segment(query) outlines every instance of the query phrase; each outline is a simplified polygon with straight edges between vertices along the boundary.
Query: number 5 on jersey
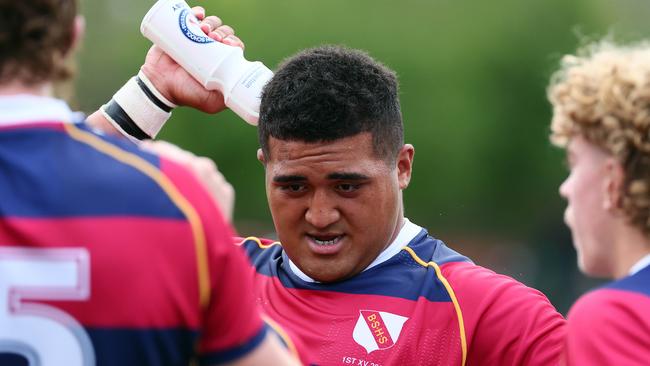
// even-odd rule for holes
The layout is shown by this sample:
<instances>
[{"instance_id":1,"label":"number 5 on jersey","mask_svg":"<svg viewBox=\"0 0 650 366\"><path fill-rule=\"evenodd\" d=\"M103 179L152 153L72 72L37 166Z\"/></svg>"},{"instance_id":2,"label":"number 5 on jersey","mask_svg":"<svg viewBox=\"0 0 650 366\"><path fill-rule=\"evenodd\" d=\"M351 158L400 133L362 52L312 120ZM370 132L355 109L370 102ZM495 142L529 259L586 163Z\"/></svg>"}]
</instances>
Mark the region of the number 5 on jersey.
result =
<instances>
[{"instance_id":1,"label":"number 5 on jersey","mask_svg":"<svg viewBox=\"0 0 650 366\"><path fill-rule=\"evenodd\" d=\"M28 360L30 365L48 366L53 365L64 365L77 366L94 364L94 353L90 339L82 326L70 315L52 306L27 302L31 300L87 300L90 295L90 261L88 251L82 248L55 248L49 249L14 247L0 247L0 353L9 353L20 354Z\"/></svg>"}]
</instances>

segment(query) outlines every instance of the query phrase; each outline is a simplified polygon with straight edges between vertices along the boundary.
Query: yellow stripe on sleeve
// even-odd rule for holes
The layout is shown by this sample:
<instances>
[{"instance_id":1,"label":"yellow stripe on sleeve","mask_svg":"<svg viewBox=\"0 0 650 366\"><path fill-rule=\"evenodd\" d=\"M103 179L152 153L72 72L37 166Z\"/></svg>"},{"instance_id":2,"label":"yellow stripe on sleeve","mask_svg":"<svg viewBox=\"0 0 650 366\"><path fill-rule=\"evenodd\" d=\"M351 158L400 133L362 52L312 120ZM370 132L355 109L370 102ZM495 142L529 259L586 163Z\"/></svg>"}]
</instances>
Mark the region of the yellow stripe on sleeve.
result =
<instances>
[{"instance_id":1,"label":"yellow stripe on sleeve","mask_svg":"<svg viewBox=\"0 0 650 366\"><path fill-rule=\"evenodd\" d=\"M408 247L404 247L403 250L406 250L417 263L425 267L433 267L439 280L443 283L452 301L457 315L460 333L462 356L462 366L466 364L467 352L466 335L465 333L463 316L457 299L452 287L444 276L443 276L439 267L435 262L426 262L419 258L412 248Z\"/></svg>"},{"instance_id":2,"label":"yellow stripe on sleeve","mask_svg":"<svg viewBox=\"0 0 650 366\"><path fill-rule=\"evenodd\" d=\"M294 343L282 327L269 317L264 315L262 317L265 323L267 323L279 336L286 345L289 351L295 358L299 360L300 358Z\"/></svg>"},{"instance_id":3,"label":"yellow stripe on sleeve","mask_svg":"<svg viewBox=\"0 0 650 366\"><path fill-rule=\"evenodd\" d=\"M275 245L280 245L281 243L277 241L273 242L269 244L263 244L259 238L257 237L251 236L242 240L238 245L240 245L240 246L244 244L244 242L251 240L256 242L260 248L265 249L266 249Z\"/></svg>"},{"instance_id":4,"label":"yellow stripe on sleeve","mask_svg":"<svg viewBox=\"0 0 650 366\"><path fill-rule=\"evenodd\" d=\"M64 124L66 131L73 139L86 144L103 153L110 156L115 159L140 171L157 183L170 199L184 215L188 221L191 227L194 239L197 264L197 269L199 292L199 301L202 306L207 306L210 298L210 281L208 268L207 253L205 234L202 223L198 214L194 208L167 177L156 167L144 159L135 154L127 152L112 144L107 142L96 136L88 132L81 130L72 124Z\"/></svg>"}]
</instances>

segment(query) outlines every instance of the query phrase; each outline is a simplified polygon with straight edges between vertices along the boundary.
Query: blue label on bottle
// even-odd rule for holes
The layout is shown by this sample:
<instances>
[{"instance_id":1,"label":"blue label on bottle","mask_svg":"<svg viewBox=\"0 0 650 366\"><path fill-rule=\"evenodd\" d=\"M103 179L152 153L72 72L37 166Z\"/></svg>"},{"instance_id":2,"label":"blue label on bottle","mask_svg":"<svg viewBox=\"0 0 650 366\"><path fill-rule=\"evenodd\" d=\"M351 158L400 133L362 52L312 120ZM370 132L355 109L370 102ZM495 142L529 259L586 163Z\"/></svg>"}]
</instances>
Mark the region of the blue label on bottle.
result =
<instances>
[{"instance_id":1,"label":"blue label on bottle","mask_svg":"<svg viewBox=\"0 0 650 366\"><path fill-rule=\"evenodd\" d=\"M183 34L190 40L194 42L203 44L208 43L214 42L214 40L208 37L203 34L197 34L188 26L188 22L195 25L197 29L199 26L197 19L193 15L189 13L189 9L185 8L181 12L179 16L179 26Z\"/></svg>"}]
</instances>

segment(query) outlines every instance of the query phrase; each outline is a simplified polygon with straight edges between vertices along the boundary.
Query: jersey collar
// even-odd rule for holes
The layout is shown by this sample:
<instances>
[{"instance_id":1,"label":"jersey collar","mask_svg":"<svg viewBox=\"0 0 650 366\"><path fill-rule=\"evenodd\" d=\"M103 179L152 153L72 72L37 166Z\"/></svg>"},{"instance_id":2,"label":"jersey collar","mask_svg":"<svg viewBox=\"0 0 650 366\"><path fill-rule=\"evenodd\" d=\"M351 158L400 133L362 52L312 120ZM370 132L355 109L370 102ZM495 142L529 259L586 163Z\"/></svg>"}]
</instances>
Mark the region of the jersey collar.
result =
<instances>
[{"instance_id":1,"label":"jersey collar","mask_svg":"<svg viewBox=\"0 0 650 366\"><path fill-rule=\"evenodd\" d=\"M421 232L423 228L411 222L406 218L404 218L404 223L397 236L391 244L379 254L379 256L368 266L362 272L374 267L388 260L401 251L401 249L405 246L417 235ZM313 283L319 283L302 272L289 258L288 260L290 269L297 277L306 282Z\"/></svg>"},{"instance_id":2,"label":"jersey collar","mask_svg":"<svg viewBox=\"0 0 650 366\"><path fill-rule=\"evenodd\" d=\"M650 265L650 253L649 253L638 261L636 264L631 267L629 271L629 275L633 275Z\"/></svg>"},{"instance_id":3,"label":"jersey collar","mask_svg":"<svg viewBox=\"0 0 650 366\"><path fill-rule=\"evenodd\" d=\"M48 97L24 94L18 95L0 96L0 126L8 126L25 124L29 124L37 122L50 123L71 123L78 119L63 100Z\"/></svg>"}]
</instances>

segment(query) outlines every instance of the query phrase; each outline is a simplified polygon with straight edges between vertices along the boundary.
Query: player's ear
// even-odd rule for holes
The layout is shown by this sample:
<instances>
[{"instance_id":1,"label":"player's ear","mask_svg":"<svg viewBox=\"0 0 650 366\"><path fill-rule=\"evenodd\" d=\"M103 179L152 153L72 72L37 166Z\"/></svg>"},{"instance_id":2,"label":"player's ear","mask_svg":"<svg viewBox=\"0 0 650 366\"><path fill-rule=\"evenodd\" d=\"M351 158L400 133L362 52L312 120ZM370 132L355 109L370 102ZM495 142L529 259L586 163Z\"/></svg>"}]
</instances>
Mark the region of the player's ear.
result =
<instances>
[{"instance_id":1,"label":"player's ear","mask_svg":"<svg viewBox=\"0 0 650 366\"><path fill-rule=\"evenodd\" d=\"M625 174L624 169L620 163L614 158L608 158L605 163L604 168L603 206L604 209L611 211L621 208L621 202L622 198L621 196L622 188L625 183Z\"/></svg>"},{"instance_id":2,"label":"player's ear","mask_svg":"<svg viewBox=\"0 0 650 366\"><path fill-rule=\"evenodd\" d=\"M265 156L261 148L260 147L257 151L257 158L264 166L266 162Z\"/></svg>"},{"instance_id":3,"label":"player's ear","mask_svg":"<svg viewBox=\"0 0 650 366\"><path fill-rule=\"evenodd\" d=\"M86 25L84 16L80 15L76 15L73 24L72 35L72 39L70 43L70 46L66 53L66 56L70 54L76 50L80 45L84 37Z\"/></svg>"},{"instance_id":4,"label":"player's ear","mask_svg":"<svg viewBox=\"0 0 650 366\"><path fill-rule=\"evenodd\" d=\"M396 160L399 188L403 190L403 189L407 188L410 182L412 172L412 168L414 153L414 149L413 145L409 144L405 144L400 150Z\"/></svg>"}]
</instances>

